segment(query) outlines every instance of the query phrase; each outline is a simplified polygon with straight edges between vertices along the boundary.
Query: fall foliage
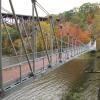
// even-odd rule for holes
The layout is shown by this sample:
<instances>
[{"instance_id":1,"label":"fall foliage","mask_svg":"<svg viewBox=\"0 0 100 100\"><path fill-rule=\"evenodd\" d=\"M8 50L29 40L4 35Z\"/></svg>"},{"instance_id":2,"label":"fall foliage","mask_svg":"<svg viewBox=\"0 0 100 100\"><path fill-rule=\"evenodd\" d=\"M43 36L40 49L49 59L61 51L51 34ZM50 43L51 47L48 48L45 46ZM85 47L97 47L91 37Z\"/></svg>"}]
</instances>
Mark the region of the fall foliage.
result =
<instances>
[{"instance_id":1,"label":"fall foliage","mask_svg":"<svg viewBox=\"0 0 100 100\"><path fill-rule=\"evenodd\" d=\"M63 36L68 35L68 34L73 37L78 37L80 40L81 41L84 43L88 43L90 39L90 35L89 34L91 33L81 30L80 28L69 22L66 22L63 26ZM59 39L61 34L61 29L58 27L60 26L58 26L56 34Z\"/></svg>"},{"instance_id":2,"label":"fall foliage","mask_svg":"<svg viewBox=\"0 0 100 100\"><path fill-rule=\"evenodd\" d=\"M93 23L93 19L91 15L89 15L86 17L86 21L89 25Z\"/></svg>"},{"instance_id":3,"label":"fall foliage","mask_svg":"<svg viewBox=\"0 0 100 100\"><path fill-rule=\"evenodd\" d=\"M90 37L94 35L98 35L100 32L100 25L99 21L100 17L100 8L98 3L86 3L84 4L78 8L75 8L71 10L67 11L63 12L65 13L61 13L58 15L53 15L55 28L54 32L55 32L58 39L60 39L60 37L63 31L63 40L67 41L67 37L68 35L77 39L77 38L84 43L88 43L89 42L91 38ZM4 55L8 55L12 54L12 46L6 31L5 30L3 24L2 26L2 38L3 42L2 43L3 53ZM7 24L7 28L9 32L14 45L18 53L20 53L21 43L19 34L13 24L13 27L8 25ZM47 41L48 49L50 49L50 26L49 19L48 21L40 22L41 26L45 41ZM39 27L35 27L37 28L36 37L36 45L37 51L41 51L44 50L44 46L42 37L40 31ZM29 34L29 40L32 44L31 32L32 34L32 23L31 21L27 22L26 20L25 24L25 28L26 30ZM56 19L60 17L58 16L61 15L61 26L56 23ZM30 46L26 47L27 51L31 51L29 47ZM53 36L52 39L54 44L55 40ZM26 37L23 36L25 41L26 39L27 41ZM23 33L25 33L23 29L22 32ZM53 35L55 34L53 33L52 33ZM62 25L62 30L61 28Z\"/></svg>"}]
</instances>

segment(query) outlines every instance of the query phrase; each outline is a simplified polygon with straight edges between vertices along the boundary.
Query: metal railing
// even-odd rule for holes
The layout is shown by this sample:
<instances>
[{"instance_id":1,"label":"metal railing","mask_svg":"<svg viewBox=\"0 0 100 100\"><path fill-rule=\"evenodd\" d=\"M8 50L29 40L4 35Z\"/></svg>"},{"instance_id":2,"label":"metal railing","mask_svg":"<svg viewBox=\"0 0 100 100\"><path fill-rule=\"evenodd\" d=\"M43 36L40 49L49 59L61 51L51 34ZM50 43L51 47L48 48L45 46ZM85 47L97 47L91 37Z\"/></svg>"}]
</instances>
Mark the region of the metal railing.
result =
<instances>
[{"instance_id":1,"label":"metal railing","mask_svg":"<svg viewBox=\"0 0 100 100\"><path fill-rule=\"evenodd\" d=\"M23 83L24 79L25 81L27 77L30 77L30 71L28 66L27 61L25 58L25 55L21 55L20 57L19 55L19 59L21 59L20 62L21 63L19 63L15 61L14 62L12 61L9 63L8 59L13 60L11 59L16 60L16 56L3 58L3 63L7 63L5 65L9 64L9 66L5 66L3 69L3 73L7 72L8 74L6 77L4 73L3 76L3 87L8 87L6 88L7 90L10 85L11 87L13 83L14 84L16 85L18 82L18 84L20 83L20 79L21 79ZM71 59L76 56L80 55L81 53L89 51L89 48L87 48L87 44L86 46L79 46L78 48L78 46L75 48L63 48L62 56L61 60L62 58L62 63L67 61L67 59ZM48 69L48 63L49 65L47 58L47 57L44 51L43 52L39 52L37 53L38 55L36 59L35 60L35 75L43 73ZM59 50L57 49L55 49L52 55L53 56L49 55L49 57L51 56L53 60L52 61L52 66L54 66L56 64L60 64L59 54ZM32 56L34 54L28 54L29 58L30 58L29 60L31 64L33 63ZM19 64L21 64L21 69L20 71ZM21 77L20 74L17 73L21 73ZM13 65L10 65L11 64ZM15 74L17 75L14 75Z\"/></svg>"},{"instance_id":2,"label":"metal railing","mask_svg":"<svg viewBox=\"0 0 100 100\"><path fill-rule=\"evenodd\" d=\"M3 57L2 59L2 63L3 69L5 69L18 64L17 58L19 58L21 64L22 63L27 62L27 60L25 56L25 54L16 56ZM40 51L42 52L36 52L35 54L31 53L28 54L29 60L31 61L32 60L34 55L36 56L36 59L42 57L46 56L46 52L44 51ZM54 49L56 50L53 50L53 54L54 53L58 52L58 49ZM50 49L48 52L49 56L50 54Z\"/></svg>"}]
</instances>

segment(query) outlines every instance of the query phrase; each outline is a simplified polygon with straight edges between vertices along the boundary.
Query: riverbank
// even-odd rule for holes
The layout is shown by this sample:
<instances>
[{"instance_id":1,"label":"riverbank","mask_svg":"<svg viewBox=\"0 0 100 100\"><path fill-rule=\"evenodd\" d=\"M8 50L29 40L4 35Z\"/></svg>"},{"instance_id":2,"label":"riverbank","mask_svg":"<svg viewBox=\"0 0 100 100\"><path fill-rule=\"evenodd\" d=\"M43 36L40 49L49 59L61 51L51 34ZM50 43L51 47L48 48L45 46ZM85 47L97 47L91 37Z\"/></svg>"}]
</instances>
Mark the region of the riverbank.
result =
<instances>
[{"instance_id":1,"label":"riverbank","mask_svg":"<svg viewBox=\"0 0 100 100\"><path fill-rule=\"evenodd\" d=\"M87 73L82 77L84 78L80 78L82 79L78 82L77 83L73 88L68 94L69 95L67 95L65 100L99 100L98 97L98 93L100 81L100 74L98 73ZM84 54L84 59L85 57L89 59L91 60L89 61L93 61L88 65L90 65L88 69L86 70L91 71L100 71L100 67L99 69L100 64L100 60L99 55L100 57L100 53L99 51L97 52L92 52L85 55Z\"/></svg>"}]
</instances>

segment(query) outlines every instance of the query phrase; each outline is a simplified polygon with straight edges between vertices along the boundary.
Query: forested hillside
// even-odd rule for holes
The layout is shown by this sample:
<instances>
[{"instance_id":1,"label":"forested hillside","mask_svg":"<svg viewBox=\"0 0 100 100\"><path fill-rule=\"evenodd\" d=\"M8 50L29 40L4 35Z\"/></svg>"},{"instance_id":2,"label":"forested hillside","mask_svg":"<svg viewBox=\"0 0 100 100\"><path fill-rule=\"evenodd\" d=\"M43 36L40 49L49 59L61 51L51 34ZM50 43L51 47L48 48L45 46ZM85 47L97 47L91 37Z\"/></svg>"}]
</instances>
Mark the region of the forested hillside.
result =
<instances>
[{"instance_id":1,"label":"forested hillside","mask_svg":"<svg viewBox=\"0 0 100 100\"><path fill-rule=\"evenodd\" d=\"M96 3L86 3L84 4L78 8L75 8L69 11L66 11L60 15L63 15L65 20L65 21L70 23L75 26L79 26L77 27L82 31L78 33L80 33L80 39L85 40L87 41L88 39L88 37L86 36L93 37L95 34L95 37L99 37L97 39L97 45L98 49L100 49L99 45L100 41L98 40L100 40L99 36L100 32L100 4ZM86 38L87 37L87 40Z\"/></svg>"},{"instance_id":2,"label":"forested hillside","mask_svg":"<svg viewBox=\"0 0 100 100\"><path fill-rule=\"evenodd\" d=\"M59 27L60 26L56 23L56 19L60 16L62 25L63 25L64 33L64 35L68 34L78 36L78 37L82 42L87 43L88 43L90 39L94 36L99 37L100 31L100 4L96 3L86 3L84 4L78 8L73 8L72 10L68 11L66 11L58 15L53 15L55 23L56 30L55 31L57 35L57 36L59 40L60 32L61 34ZM6 31L5 30L4 26L2 24L2 28L3 44L3 52L4 56L6 54L10 55L13 54L13 50L8 36ZM19 54L20 54L21 48L21 43L19 37L19 33L15 30L17 29L9 26L7 26L7 28L10 34L15 47ZM48 37L48 50L50 47L50 41L49 43L50 37L50 26L49 21L45 21L47 22L41 22L42 27L45 39ZM44 50L42 39L42 38L38 30L37 32L37 38L36 42L37 50L38 51ZM27 32L31 33L32 31L32 23L26 23L25 26ZM100 39L98 38L97 39L98 42L97 43L99 49L99 43L100 43L99 41ZM27 46L27 50L30 52L31 52L30 48ZM30 42L32 42L31 37L30 35L29 37ZM26 38L25 36L24 38ZM23 33L23 30L22 31ZM27 42L26 44L27 45Z\"/></svg>"}]
</instances>

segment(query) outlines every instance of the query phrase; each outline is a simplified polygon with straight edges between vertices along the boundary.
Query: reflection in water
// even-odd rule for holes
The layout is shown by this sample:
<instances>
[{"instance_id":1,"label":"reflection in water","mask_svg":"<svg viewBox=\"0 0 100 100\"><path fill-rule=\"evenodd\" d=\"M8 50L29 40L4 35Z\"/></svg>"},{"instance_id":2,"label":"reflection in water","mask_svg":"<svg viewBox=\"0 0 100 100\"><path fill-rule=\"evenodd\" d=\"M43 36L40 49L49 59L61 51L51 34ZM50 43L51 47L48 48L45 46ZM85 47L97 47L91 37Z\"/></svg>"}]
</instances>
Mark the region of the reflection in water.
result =
<instances>
[{"instance_id":1,"label":"reflection in water","mask_svg":"<svg viewBox=\"0 0 100 100\"><path fill-rule=\"evenodd\" d=\"M13 93L7 97L6 97L2 100L61 100L63 95L68 93L72 86L76 84L84 74L84 70L86 70L88 66L89 68L91 65L91 69L94 70L96 69L93 69L96 64L95 60L90 57L89 59L89 56L86 60L86 57L82 56L82 57L69 62L68 63L63 65L64 66L61 66L45 76L44 76L38 80L33 81L33 83L21 89L20 90ZM92 100L91 98L90 100ZM100 66L100 63L99 64Z\"/></svg>"}]
</instances>

